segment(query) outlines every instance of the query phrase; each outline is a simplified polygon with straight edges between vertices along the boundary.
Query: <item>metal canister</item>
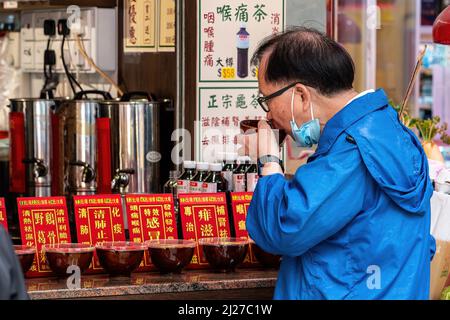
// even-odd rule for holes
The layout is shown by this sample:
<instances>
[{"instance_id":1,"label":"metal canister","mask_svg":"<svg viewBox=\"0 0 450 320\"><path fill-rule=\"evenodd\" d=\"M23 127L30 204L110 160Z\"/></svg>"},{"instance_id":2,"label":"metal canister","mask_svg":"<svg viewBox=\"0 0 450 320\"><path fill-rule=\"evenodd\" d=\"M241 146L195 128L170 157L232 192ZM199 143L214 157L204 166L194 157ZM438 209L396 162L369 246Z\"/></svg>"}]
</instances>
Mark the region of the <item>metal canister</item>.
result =
<instances>
[{"instance_id":1,"label":"metal canister","mask_svg":"<svg viewBox=\"0 0 450 320\"><path fill-rule=\"evenodd\" d=\"M110 130L110 141L111 169L110 176L112 177L111 190L116 193L156 193L160 192L160 159L161 161L159 129L160 107L162 102L156 101L146 93L134 93L125 94L120 101L104 101L99 103L99 119L108 119ZM132 96L145 95L146 99L132 100Z\"/></svg>"},{"instance_id":2,"label":"metal canister","mask_svg":"<svg viewBox=\"0 0 450 320\"><path fill-rule=\"evenodd\" d=\"M100 95L105 99L111 100L111 96L107 92L91 90L93 91L84 91L77 93L73 100L63 102L57 111L59 132L58 136L63 138L59 139L56 170L58 171L58 193L68 195L88 195L95 194L97 190L97 150L96 121L100 99L91 99L87 98L87 94L96 94Z\"/></svg>"},{"instance_id":3,"label":"metal canister","mask_svg":"<svg viewBox=\"0 0 450 320\"><path fill-rule=\"evenodd\" d=\"M53 135L52 126L54 119L55 102L53 100L35 99L11 99L10 125L10 134L11 138L10 151L11 158L10 165L10 186L11 192L24 193L25 195L38 197L51 196L52 170L51 166L52 160Z\"/></svg>"}]
</instances>

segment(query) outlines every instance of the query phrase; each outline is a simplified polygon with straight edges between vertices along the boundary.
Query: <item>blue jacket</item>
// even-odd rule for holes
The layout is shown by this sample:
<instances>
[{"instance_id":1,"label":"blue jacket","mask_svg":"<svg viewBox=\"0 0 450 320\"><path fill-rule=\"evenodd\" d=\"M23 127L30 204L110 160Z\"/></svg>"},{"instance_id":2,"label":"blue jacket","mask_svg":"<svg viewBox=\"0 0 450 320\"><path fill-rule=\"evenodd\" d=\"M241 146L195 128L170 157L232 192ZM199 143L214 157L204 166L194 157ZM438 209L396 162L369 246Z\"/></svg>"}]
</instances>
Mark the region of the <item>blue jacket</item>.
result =
<instances>
[{"instance_id":1,"label":"blue jacket","mask_svg":"<svg viewBox=\"0 0 450 320\"><path fill-rule=\"evenodd\" d=\"M307 164L298 169L293 179L289 181L279 174L260 178L247 214L247 227L250 237L266 252L283 255L275 291L274 299L429 299L430 264L435 248L435 240L430 234L430 200L433 190L429 177L427 158L415 134L402 125L383 90L379 90L356 99L334 116L326 125L321 136L316 153L309 159Z\"/></svg>"}]
</instances>

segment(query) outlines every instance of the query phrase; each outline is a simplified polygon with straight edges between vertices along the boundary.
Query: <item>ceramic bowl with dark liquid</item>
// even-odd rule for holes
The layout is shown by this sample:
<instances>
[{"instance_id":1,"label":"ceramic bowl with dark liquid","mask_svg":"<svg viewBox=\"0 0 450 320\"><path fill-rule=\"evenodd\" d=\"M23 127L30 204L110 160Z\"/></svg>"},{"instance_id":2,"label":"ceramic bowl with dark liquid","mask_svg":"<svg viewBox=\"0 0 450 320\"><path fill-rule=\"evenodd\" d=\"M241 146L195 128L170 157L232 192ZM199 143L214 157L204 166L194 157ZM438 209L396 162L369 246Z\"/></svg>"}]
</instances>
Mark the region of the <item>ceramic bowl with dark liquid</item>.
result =
<instances>
[{"instance_id":1,"label":"ceramic bowl with dark liquid","mask_svg":"<svg viewBox=\"0 0 450 320\"><path fill-rule=\"evenodd\" d=\"M236 267L243 262L247 253L249 245L249 241L245 239L231 238L205 238L198 241L198 242L202 249L206 259L210 265L215 271L222 272L234 272Z\"/></svg>"},{"instance_id":2,"label":"ceramic bowl with dark liquid","mask_svg":"<svg viewBox=\"0 0 450 320\"><path fill-rule=\"evenodd\" d=\"M102 267L113 277L130 277L132 272L138 268L142 261L144 256L144 253L147 248L144 244L140 244L131 242L120 241L118 242L104 242L95 246L97 256Z\"/></svg>"},{"instance_id":3,"label":"ceramic bowl with dark liquid","mask_svg":"<svg viewBox=\"0 0 450 320\"><path fill-rule=\"evenodd\" d=\"M58 277L67 277L74 273L69 270L68 274L68 268L73 265L80 268L81 273L88 269L92 261L93 254L95 249L92 245L77 243L67 243L63 244L44 245L43 247L49 267Z\"/></svg>"},{"instance_id":4,"label":"ceramic bowl with dark liquid","mask_svg":"<svg viewBox=\"0 0 450 320\"><path fill-rule=\"evenodd\" d=\"M281 261L281 256L268 253L263 250L251 240L250 239L250 243L251 249L259 263L263 266L269 268L274 268L278 269L280 265Z\"/></svg>"},{"instance_id":5,"label":"ceramic bowl with dark liquid","mask_svg":"<svg viewBox=\"0 0 450 320\"><path fill-rule=\"evenodd\" d=\"M17 256L24 274L29 271L33 263L35 256L36 250L34 247L23 245L14 245L14 248L16 256Z\"/></svg>"},{"instance_id":6,"label":"ceramic bowl with dark liquid","mask_svg":"<svg viewBox=\"0 0 450 320\"><path fill-rule=\"evenodd\" d=\"M188 265L189 265L192 259L196 245L196 241L192 240L161 239L157 240L150 240L145 243L148 247L151 261L161 273L181 273L182 269Z\"/></svg>"},{"instance_id":7,"label":"ceramic bowl with dark liquid","mask_svg":"<svg viewBox=\"0 0 450 320\"><path fill-rule=\"evenodd\" d=\"M240 122L240 128L244 134L248 134L257 133L258 129L258 124L260 120L244 120ZM279 145L282 145L285 140L287 135L285 130L276 128L271 120L266 120L266 121L269 125L275 132L276 134L278 131Z\"/></svg>"}]
</instances>

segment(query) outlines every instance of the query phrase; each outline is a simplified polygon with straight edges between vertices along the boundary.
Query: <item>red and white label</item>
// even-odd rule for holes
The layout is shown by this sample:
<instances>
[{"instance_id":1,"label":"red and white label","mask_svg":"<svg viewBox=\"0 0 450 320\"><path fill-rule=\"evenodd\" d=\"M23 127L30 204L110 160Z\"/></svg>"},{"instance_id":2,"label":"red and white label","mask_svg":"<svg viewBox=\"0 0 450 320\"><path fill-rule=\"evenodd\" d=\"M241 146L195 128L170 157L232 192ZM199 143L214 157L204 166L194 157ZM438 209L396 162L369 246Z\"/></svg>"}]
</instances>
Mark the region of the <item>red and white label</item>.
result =
<instances>
[{"instance_id":1,"label":"red and white label","mask_svg":"<svg viewBox=\"0 0 450 320\"><path fill-rule=\"evenodd\" d=\"M205 193L217 193L217 183L203 183L202 188L202 192Z\"/></svg>"},{"instance_id":2,"label":"red and white label","mask_svg":"<svg viewBox=\"0 0 450 320\"><path fill-rule=\"evenodd\" d=\"M202 187L203 183L202 182L192 181L191 180L189 189L190 193L202 193L203 191Z\"/></svg>"},{"instance_id":3,"label":"red and white label","mask_svg":"<svg viewBox=\"0 0 450 320\"><path fill-rule=\"evenodd\" d=\"M233 191L236 192L244 192L246 191L245 174L233 174Z\"/></svg>"},{"instance_id":4,"label":"red and white label","mask_svg":"<svg viewBox=\"0 0 450 320\"><path fill-rule=\"evenodd\" d=\"M259 177L257 173L247 173L247 192L254 192L256 185L258 181Z\"/></svg>"},{"instance_id":5,"label":"red and white label","mask_svg":"<svg viewBox=\"0 0 450 320\"><path fill-rule=\"evenodd\" d=\"M177 183L177 195L181 194L185 194L190 192L190 181L188 180L178 180Z\"/></svg>"}]
</instances>

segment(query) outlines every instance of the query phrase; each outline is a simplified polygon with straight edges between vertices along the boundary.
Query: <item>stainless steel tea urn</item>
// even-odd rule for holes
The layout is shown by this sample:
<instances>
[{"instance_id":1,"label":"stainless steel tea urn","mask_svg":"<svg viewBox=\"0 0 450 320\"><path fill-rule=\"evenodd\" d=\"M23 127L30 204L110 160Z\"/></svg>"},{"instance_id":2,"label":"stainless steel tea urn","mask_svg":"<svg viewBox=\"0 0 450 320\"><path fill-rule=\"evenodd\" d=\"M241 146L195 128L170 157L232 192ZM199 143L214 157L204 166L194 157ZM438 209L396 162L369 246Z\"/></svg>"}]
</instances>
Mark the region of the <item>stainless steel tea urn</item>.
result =
<instances>
[{"instance_id":1,"label":"stainless steel tea urn","mask_svg":"<svg viewBox=\"0 0 450 320\"><path fill-rule=\"evenodd\" d=\"M99 103L99 119L108 120L110 129L110 138L111 176L111 190L116 193L160 193L160 163L161 157L160 150L159 123L161 102L156 101L146 93L138 92L133 92L124 95L120 101L103 101ZM145 95L146 99L133 100L133 97Z\"/></svg>"},{"instance_id":2,"label":"stainless steel tea urn","mask_svg":"<svg viewBox=\"0 0 450 320\"><path fill-rule=\"evenodd\" d=\"M86 195L95 194L97 190L97 150L96 121L100 99L89 99L87 95L99 95L108 100L112 99L108 92L92 90L90 91L83 91L76 94L73 100L66 101L62 103L57 112L58 118L58 135L63 138L59 141L56 169L58 173L58 177L63 177L57 180L59 194L63 195Z\"/></svg>"},{"instance_id":3,"label":"stainless steel tea urn","mask_svg":"<svg viewBox=\"0 0 450 320\"><path fill-rule=\"evenodd\" d=\"M22 193L28 196L35 196L40 197L51 196L52 172L51 166L52 162L53 142L53 129L55 102L53 100L35 99L10 99L10 133L11 137L10 152L11 157L10 162L10 186L11 192Z\"/></svg>"}]
</instances>

